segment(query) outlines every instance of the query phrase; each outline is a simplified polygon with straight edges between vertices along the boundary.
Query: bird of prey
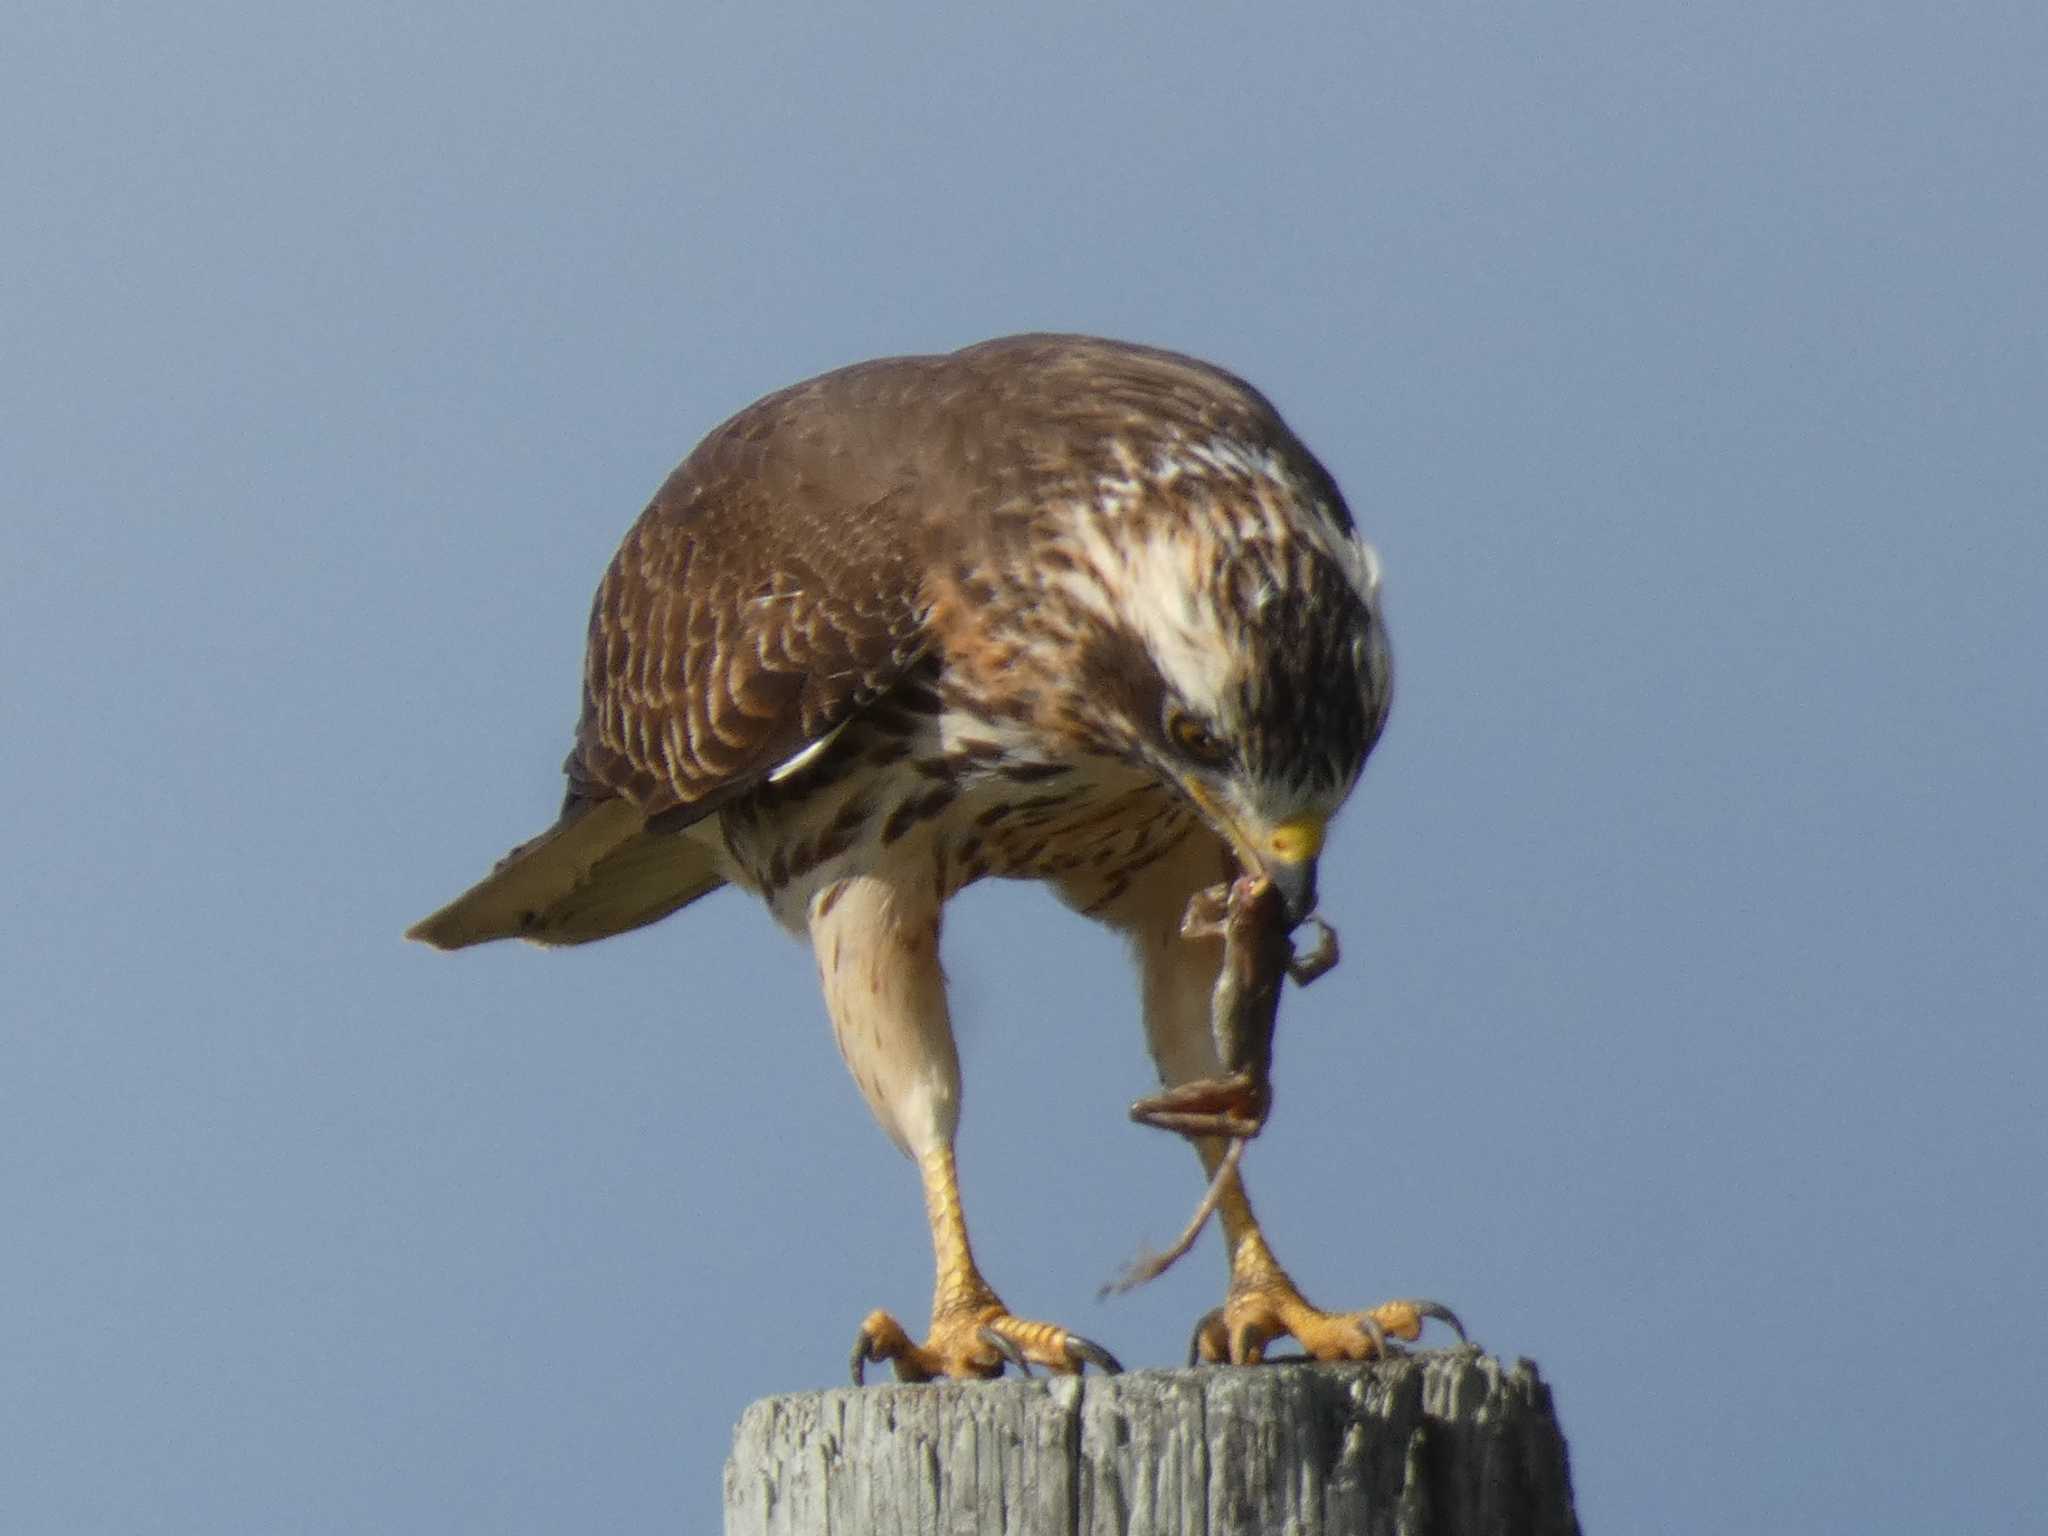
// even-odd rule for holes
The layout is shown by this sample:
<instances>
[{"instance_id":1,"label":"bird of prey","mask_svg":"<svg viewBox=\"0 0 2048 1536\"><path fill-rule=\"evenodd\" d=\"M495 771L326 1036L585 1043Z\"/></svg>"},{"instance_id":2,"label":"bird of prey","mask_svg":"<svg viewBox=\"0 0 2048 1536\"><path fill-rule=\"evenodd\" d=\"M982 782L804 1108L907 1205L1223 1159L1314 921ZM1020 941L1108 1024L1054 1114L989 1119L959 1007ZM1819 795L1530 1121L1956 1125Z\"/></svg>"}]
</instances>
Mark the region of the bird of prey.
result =
<instances>
[{"instance_id":1,"label":"bird of prey","mask_svg":"<svg viewBox=\"0 0 2048 1536\"><path fill-rule=\"evenodd\" d=\"M1311 913L1326 825L1353 788L1387 718L1391 680L1377 557L1357 532L1336 484L1260 393L1225 371L1167 351L1079 336L1029 335L846 367L766 397L715 429L672 474L628 533L594 597L581 708L560 819L408 935L447 950L513 936L545 945L580 944L657 922L725 884L751 892L813 950L838 1047L876 1119L920 1170L938 1272L930 1328L921 1341L879 1310L861 1324L852 1363L890 1360L900 1378L987 1377L1013 1366L1116 1369L1109 1352L1063 1327L1013 1314L979 1269L970 1246L953 1156L961 1080L937 946L946 899L984 876L1043 881L1068 905L1126 935L1136 958L1147 1044L1168 1087L1217 1072L1209 1006L1224 946L1180 929L1191 895L1238 871L1270 878L1292 923ZM1252 1362L1285 1333L1318 1358L1366 1358L1440 1309L1412 1300L1341 1314L1312 1308L1273 1258L1233 1169L1220 1200L1232 1270L1227 1301L1197 1327L1201 1357ZM1198 1144L1213 1173L1225 1143Z\"/></svg>"}]
</instances>

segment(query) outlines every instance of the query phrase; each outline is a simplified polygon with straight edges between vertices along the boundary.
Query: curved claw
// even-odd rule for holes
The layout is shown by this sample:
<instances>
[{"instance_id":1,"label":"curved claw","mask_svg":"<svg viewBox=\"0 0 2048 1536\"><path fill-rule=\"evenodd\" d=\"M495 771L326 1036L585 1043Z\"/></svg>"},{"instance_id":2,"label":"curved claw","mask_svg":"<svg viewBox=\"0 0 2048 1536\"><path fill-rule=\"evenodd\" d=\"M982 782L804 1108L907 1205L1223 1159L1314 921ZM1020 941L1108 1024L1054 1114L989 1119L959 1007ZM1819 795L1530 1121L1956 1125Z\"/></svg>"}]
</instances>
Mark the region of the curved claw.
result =
<instances>
[{"instance_id":1,"label":"curved claw","mask_svg":"<svg viewBox=\"0 0 2048 1536\"><path fill-rule=\"evenodd\" d=\"M983 1325L976 1330L977 1338L1017 1369L1022 1376L1030 1377L1034 1374L1030 1363L1019 1345L994 1329Z\"/></svg>"},{"instance_id":2,"label":"curved claw","mask_svg":"<svg viewBox=\"0 0 2048 1536\"><path fill-rule=\"evenodd\" d=\"M1471 1342L1463 1325L1455 1313L1445 1305L1436 1301L1418 1298L1409 1300L1409 1304L1423 1317L1436 1319L1445 1323L1455 1332L1461 1344L1467 1344Z\"/></svg>"},{"instance_id":3,"label":"curved claw","mask_svg":"<svg viewBox=\"0 0 2048 1536\"><path fill-rule=\"evenodd\" d=\"M1444 1303L1420 1298L1391 1301L1374 1308L1338 1314L1323 1311L1304 1300L1284 1273L1276 1269L1248 1281L1238 1277L1224 1306L1210 1310L1196 1322L1188 1353L1188 1365L1204 1362L1248 1365L1299 1358L1327 1361L1353 1361L1394 1358L1405 1353L1400 1342L1419 1338L1424 1320L1435 1319L1451 1327L1465 1348L1472 1345L1460 1319ZM1302 1357L1267 1355L1267 1346L1290 1335L1304 1347Z\"/></svg>"},{"instance_id":4,"label":"curved claw","mask_svg":"<svg viewBox=\"0 0 2048 1536\"><path fill-rule=\"evenodd\" d=\"M1091 1363L1103 1374L1112 1375L1121 1374L1123 1369L1119 1361L1103 1347L1077 1335L1069 1335L1067 1341L1067 1351L1078 1375L1081 1362Z\"/></svg>"},{"instance_id":5,"label":"curved claw","mask_svg":"<svg viewBox=\"0 0 2048 1536\"><path fill-rule=\"evenodd\" d=\"M885 1311L878 1310L869 1314L858 1331L850 1359L851 1378L855 1386L865 1385L865 1365L869 1362L895 1361L900 1379L925 1379L914 1363L915 1349L897 1321Z\"/></svg>"},{"instance_id":6,"label":"curved claw","mask_svg":"<svg viewBox=\"0 0 2048 1536\"><path fill-rule=\"evenodd\" d=\"M1382 1325L1369 1313L1359 1315L1358 1324L1371 1340L1374 1347L1373 1358L1383 1360L1387 1358L1389 1349L1387 1334Z\"/></svg>"}]
</instances>

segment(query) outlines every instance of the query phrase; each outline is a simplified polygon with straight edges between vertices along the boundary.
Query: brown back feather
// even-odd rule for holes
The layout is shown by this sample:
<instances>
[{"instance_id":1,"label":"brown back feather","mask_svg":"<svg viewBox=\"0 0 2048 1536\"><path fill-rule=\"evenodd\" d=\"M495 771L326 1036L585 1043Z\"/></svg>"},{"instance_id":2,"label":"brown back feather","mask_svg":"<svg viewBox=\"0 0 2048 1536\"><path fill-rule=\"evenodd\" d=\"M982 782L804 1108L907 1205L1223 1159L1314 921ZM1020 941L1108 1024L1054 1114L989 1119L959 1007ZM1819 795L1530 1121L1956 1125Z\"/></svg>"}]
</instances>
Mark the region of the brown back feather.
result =
<instances>
[{"instance_id":1,"label":"brown back feather","mask_svg":"<svg viewBox=\"0 0 2048 1536\"><path fill-rule=\"evenodd\" d=\"M926 624L941 586L957 597L965 572L1028 551L1049 497L1090 493L1098 477L1120 473L1117 450L1145 452L1167 433L1271 442L1319 480L1327 478L1258 393L1230 375L1181 355L1083 337L1020 335L940 356L883 359L831 373L767 397L719 426L673 473L623 541L592 606L582 719L567 769L571 804L623 795L670 826L708 813L879 697L938 641Z\"/></svg>"}]
</instances>

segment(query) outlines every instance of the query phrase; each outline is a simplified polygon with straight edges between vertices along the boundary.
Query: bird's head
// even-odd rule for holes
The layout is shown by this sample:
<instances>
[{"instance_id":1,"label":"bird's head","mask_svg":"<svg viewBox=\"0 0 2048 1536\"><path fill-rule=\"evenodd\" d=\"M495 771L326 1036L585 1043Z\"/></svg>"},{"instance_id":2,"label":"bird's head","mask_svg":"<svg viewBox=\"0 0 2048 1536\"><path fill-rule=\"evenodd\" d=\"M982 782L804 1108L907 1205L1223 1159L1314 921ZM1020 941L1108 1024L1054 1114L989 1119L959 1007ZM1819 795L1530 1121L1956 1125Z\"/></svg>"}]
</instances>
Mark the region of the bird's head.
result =
<instances>
[{"instance_id":1,"label":"bird's head","mask_svg":"<svg viewBox=\"0 0 2048 1536\"><path fill-rule=\"evenodd\" d=\"M1104 630L1081 679L1085 704L1114 734L1123 753L1184 795L1227 842L1246 872L1264 872L1279 888L1291 923L1315 908L1317 863L1329 821L1350 793L1384 725L1391 698L1391 659L1380 614L1378 561L1341 512L1298 506L1288 519L1250 518L1222 527L1202 521L1161 521L1151 536L1120 543L1102 566L1114 571L1116 623Z\"/></svg>"}]
</instances>

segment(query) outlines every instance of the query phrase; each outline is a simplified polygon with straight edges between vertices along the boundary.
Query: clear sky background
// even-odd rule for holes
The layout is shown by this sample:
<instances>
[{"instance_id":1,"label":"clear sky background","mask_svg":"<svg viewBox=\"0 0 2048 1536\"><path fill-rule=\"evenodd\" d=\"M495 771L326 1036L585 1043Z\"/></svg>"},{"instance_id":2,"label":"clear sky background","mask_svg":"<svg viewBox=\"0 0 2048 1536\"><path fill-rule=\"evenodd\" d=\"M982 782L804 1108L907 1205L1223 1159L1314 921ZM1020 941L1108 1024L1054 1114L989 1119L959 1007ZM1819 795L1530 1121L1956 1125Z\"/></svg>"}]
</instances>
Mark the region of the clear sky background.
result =
<instances>
[{"instance_id":1,"label":"clear sky background","mask_svg":"<svg viewBox=\"0 0 2048 1536\"><path fill-rule=\"evenodd\" d=\"M1200 353L1257 381L1331 467L1384 556L1400 687L1391 728L1334 840L1322 886L1347 959L1282 1015L1277 1118L1247 1166L1282 1259L1332 1306L1421 1293L1455 1304L1489 1349L1536 1359L1556 1390L1589 1531L2019 1531L2041 1518L2048 1307L2043 748L2048 742L2048 11L2027 2L1100 7L343 4L17 6L0 45L0 778L7 878L0 962L0 1529L25 1533L713 1530L730 1424L758 1395L838 1384L858 1319L877 1304L922 1323L931 1265L915 1175L870 1122L831 1045L807 955L740 896L582 952L429 953L397 936L551 818L573 719L587 600L618 538L666 471L711 425L765 391L840 363L1045 327L1108 333ZM1151 1079L1118 946L1032 888L985 886L954 907L946 939L965 1057L967 1206L990 1276L1021 1311L1067 1321L1141 1366L1172 1363L1224 1280L1215 1240L1143 1294L1098 1304L1096 1285L1185 1217L1200 1182L1184 1148L1123 1118Z\"/></svg>"}]
</instances>

